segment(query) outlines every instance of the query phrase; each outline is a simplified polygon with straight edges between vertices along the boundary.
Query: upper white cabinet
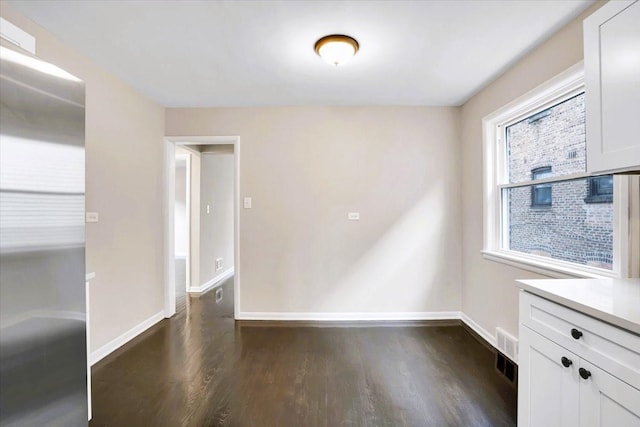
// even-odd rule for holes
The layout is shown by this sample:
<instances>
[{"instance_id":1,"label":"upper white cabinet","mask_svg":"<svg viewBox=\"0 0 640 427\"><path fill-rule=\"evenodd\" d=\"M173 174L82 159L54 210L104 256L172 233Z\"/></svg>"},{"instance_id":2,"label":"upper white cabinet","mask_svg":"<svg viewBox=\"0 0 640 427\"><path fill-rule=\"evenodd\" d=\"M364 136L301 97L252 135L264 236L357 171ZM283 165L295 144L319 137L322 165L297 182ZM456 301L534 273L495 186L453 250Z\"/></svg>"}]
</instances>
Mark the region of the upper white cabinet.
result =
<instances>
[{"instance_id":1,"label":"upper white cabinet","mask_svg":"<svg viewBox=\"0 0 640 427\"><path fill-rule=\"evenodd\" d=\"M587 145L587 170L591 173L626 171L640 171L640 1L610 1L584 20L584 52L586 99Z\"/></svg>"}]
</instances>

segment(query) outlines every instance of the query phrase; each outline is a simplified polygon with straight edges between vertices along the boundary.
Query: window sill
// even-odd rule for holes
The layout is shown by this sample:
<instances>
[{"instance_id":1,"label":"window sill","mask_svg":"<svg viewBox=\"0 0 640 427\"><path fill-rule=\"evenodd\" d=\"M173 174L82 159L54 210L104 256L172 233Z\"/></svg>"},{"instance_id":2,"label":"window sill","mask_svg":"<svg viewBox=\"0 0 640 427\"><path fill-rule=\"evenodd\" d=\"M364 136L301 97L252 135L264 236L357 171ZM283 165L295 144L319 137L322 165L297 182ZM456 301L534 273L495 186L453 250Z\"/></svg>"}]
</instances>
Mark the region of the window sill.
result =
<instances>
[{"instance_id":1,"label":"window sill","mask_svg":"<svg viewBox=\"0 0 640 427\"><path fill-rule=\"evenodd\" d=\"M605 278L617 278L619 277L615 272L589 267L582 268L569 266L557 261L540 257L517 255L511 252L488 250L481 250L484 259L504 264L553 278L594 278L598 279Z\"/></svg>"},{"instance_id":2,"label":"window sill","mask_svg":"<svg viewBox=\"0 0 640 427\"><path fill-rule=\"evenodd\" d=\"M546 212L551 211L552 207L552 205L550 204L548 205L531 205L530 207L533 211L540 212L538 211Z\"/></svg>"}]
</instances>

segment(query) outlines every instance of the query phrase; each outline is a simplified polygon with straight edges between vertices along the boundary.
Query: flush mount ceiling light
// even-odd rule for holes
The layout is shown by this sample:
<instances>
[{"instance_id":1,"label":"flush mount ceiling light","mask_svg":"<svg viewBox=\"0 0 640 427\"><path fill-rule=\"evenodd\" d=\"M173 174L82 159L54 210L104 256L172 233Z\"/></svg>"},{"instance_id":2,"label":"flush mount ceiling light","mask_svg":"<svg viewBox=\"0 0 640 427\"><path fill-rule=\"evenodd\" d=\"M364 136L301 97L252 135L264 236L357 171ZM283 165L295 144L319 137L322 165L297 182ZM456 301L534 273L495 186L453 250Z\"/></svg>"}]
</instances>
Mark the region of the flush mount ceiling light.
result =
<instances>
[{"instance_id":1,"label":"flush mount ceiling light","mask_svg":"<svg viewBox=\"0 0 640 427\"><path fill-rule=\"evenodd\" d=\"M354 38L344 35L335 34L323 37L316 42L315 47L316 53L325 61L330 64L335 66L342 65L354 56L359 49L359 44Z\"/></svg>"}]
</instances>

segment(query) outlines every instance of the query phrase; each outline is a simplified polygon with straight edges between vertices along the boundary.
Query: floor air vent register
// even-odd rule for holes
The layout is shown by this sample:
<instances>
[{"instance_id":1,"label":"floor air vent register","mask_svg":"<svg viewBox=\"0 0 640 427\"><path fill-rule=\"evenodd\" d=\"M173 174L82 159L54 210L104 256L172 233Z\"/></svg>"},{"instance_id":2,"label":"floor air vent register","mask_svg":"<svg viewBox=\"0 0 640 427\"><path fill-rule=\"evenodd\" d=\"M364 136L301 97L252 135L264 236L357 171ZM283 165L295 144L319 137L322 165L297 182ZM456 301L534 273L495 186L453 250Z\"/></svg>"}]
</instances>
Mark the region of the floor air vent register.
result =
<instances>
[{"instance_id":1,"label":"floor air vent register","mask_svg":"<svg viewBox=\"0 0 640 427\"><path fill-rule=\"evenodd\" d=\"M496 354L496 361L495 365L498 372L502 374L508 381L514 384L516 383L517 375L517 368L518 340L509 334L502 328L496 328L497 347L498 351Z\"/></svg>"}]
</instances>

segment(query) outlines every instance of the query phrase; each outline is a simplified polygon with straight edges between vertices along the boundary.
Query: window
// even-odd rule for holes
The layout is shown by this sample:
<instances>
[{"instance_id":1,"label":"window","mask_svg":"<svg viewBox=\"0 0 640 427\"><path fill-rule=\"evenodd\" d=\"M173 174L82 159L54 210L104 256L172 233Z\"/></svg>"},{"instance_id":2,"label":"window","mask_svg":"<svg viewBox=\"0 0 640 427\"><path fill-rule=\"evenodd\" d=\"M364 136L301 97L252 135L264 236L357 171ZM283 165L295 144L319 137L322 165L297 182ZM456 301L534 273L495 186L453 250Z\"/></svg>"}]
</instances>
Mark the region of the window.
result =
<instances>
[{"instance_id":1,"label":"window","mask_svg":"<svg viewBox=\"0 0 640 427\"><path fill-rule=\"evenodd\" d=\"M547 183L541 184L533 185L531 189L531 207L551 207L552 201L551 184ZM551 165L546 167L543 167L532 170L532 180L539 180L551 176Z\"/></svg>"},{"instance_id":2,"label":"window","mask_svg":"<svg viewBox=\"0 0 640 427\"><path fill-rule=\"evenodd\" d=\"M591 177L588 182L588 193L585 199L586 203L613 203L613 175L606 175L604 176Z\"/></svg>"},{"instance_id":3,"label":"window","mask_svg":"<svg viewBox=\"0 0 640 427\"><path fill-rule=\"evenodd\" d=\"M619 277L628 275L630 265L627 208L629 201L629 179L624 176L589 176L586 171L586 139L585 108L582 70L574 68L484 119L485 222L484 227L484 256L490 259L545 273L553 271L580 277Z\"/></svg>"}]
</instances>

